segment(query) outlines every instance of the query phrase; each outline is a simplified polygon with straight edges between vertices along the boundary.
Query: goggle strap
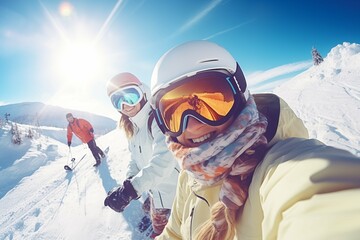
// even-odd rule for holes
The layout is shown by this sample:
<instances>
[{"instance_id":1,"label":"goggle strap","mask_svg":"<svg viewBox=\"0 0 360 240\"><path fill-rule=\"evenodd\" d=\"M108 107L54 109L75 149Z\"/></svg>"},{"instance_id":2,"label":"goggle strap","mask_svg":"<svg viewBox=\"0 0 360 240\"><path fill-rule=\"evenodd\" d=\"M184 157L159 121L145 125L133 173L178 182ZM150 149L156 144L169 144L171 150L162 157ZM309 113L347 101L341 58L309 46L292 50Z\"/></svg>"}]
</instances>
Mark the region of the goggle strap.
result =
<instances>
[{"instance_id":1,"label":"goggle strap","mask_svg":"<svg viewBox=\"0 0 360 240\"><path fill-rule=\"evenodd\" d=\"M156 117L159 121L160 125L164 125L163 124L161 120L161 118L159 114L159 109L155 109L155 111L154 109Z\"/></svg>"},{"instance_id":2,"label":"goggle strap","mask_svg":"<svg viewBox=\"0 0 360 240\"><path fill-rule=\"evenodd\" d=\"M159 109L155 109L153 110L155 113L155 119L161 131L165 134L167 130L166 129L165 125L163 124L162 119L160 116L159 111Z\"/></svg>"},{"instance_id":3,"label":"goggle strap","mask_svg":"<svg viewBox=\"0 0 360 240\"><path fill-rule=\"evenodd\" d=\"M143 93L143 97L140 102L141 110L145 104L146 104L147 100L145 93Z\"/></svg>"}]
</instances>

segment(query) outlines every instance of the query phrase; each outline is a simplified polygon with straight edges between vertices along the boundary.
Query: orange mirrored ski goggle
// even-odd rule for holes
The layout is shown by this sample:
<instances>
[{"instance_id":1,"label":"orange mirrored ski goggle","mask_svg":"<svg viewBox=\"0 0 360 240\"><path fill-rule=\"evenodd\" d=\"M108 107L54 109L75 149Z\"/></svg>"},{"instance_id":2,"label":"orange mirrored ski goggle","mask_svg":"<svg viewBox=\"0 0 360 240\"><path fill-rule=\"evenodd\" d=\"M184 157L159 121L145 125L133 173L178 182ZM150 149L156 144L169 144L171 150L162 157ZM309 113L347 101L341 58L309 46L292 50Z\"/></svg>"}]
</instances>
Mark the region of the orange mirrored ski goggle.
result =
<instances>
[{"instance_id":1,"label":"orange mirrored ski goggle","mask_svg":"<svg viewBox=\"0 0 360 240\"><path fill-rule=\"evenodd\" d=\"M201 72L193 76L177 81L165 89L160 90L156 98L154 111L157 122L161 130L173 137L179 136L186 129L189 117L193 117L199 121L212 126L218 126L224 123L236 113L240 113L245 106L246 100L244 93L246 89L246 83L245 78L239 66L234 76L225 70L213 70Z\"/></svg>"}]
</instances>

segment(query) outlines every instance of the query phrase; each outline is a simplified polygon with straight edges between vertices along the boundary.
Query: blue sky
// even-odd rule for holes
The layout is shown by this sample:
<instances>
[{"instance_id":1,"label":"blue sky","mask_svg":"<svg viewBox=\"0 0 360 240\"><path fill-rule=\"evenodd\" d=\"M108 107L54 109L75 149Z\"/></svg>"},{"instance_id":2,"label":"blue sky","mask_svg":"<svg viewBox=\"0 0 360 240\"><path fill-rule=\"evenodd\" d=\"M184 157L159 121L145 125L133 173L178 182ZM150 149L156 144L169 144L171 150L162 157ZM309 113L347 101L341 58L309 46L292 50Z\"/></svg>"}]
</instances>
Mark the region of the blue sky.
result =
<instances>
[{"instance_id":1,"label":"blue sky","mask_svg":"<svg viewBox=\"0 0 360 240\"><path fill-rule=\"evenodd\" d=\"M335 46L344 42L360 43L360 2L355 0L271 1L212 0L126 0L122 1L96 0L57 1L53 0L1 0L0 8L0 104L5 104L29 101L39 101L50 104L93 112L115 118L119 117L106 96L105 85L108 79L119 72L130 71L149 85L152 70L159 57L169 49L185 41L204 39L216 42L229 50L238 61L248 79L250 86L259 91L266 88L267 83L283 80L307 68L311 62L311 48L315 46L323 57Z\"/></svg>"}]
</instances>

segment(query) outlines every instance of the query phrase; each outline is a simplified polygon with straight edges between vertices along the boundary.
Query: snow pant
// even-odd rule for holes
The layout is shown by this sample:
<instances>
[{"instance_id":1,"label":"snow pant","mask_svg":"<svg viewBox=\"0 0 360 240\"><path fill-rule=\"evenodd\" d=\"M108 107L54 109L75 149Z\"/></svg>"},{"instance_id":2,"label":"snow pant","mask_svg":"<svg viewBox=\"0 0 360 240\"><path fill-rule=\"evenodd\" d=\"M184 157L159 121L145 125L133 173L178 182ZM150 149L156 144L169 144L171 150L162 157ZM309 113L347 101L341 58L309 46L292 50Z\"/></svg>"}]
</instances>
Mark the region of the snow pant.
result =
<instances>
[{"instance_id":1,"label":"snow pant","mask_svg":"<svg viewBox=\"0 0 360 240\"><path fill-rule=\"evenodd\" d=\"M96 163L100 162L100 157L104 155L103 151L97 146L95 140L93 139L91 140L87 143L89 148L91 151L96 161Z\"/></svg>"}]
</instances>

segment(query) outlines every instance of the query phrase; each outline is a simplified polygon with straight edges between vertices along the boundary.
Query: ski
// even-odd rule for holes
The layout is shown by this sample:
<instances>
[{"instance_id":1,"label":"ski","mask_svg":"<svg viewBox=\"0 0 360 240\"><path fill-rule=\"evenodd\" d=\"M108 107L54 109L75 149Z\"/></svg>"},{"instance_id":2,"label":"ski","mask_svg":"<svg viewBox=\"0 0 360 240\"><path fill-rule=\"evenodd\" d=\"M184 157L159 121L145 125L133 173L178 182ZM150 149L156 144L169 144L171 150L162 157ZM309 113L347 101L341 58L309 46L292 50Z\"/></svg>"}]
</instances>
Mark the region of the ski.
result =
<instances>
[{"instance_id":1,"label":"ski","mask_svg":"<svg viewBox=\"0 0 360 240\"><path fill-rule=\"evenodd\" d=\"M108 154L109 150L109 146L102 152L106 155L105 156L104 158L106 158Z\"/></svg>"},{"instance_id":2,"label":"ski","mask_svg":"<svg viewBox=\"0 0 360 240\"><path fill-rule=\"evenodd\" d=\"M73 158L71 159L72 165L72 167L71 167L67 165L64 166L64 169L67 171L73 171L76 167L81 161L82 160L83 160L87 153L86 152L76 164L73 162L75 162L75 158Z\"/></svg>"},{"instance_id":3,"label":"ski","mask_svg":"<svg viewBox=\"0 0 360 240\"><path fill-rule=\"evenodd\" d=\"M65 164L64 169L68 171L72 171L72 170L67 164L66 166Z\"/></svg>"}]
</instances>

